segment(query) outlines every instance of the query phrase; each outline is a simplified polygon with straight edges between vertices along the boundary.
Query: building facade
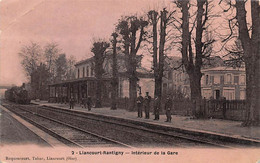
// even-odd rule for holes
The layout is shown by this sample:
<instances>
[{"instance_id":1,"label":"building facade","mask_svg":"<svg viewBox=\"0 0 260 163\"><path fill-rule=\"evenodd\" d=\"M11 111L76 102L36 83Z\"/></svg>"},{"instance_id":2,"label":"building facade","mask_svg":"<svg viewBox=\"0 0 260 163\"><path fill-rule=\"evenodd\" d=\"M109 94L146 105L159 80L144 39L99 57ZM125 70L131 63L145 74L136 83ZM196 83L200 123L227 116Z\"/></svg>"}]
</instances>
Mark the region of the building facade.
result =
<instances>
[{"instance_id":1,"label":"building facade","mask_svg":"<svg viewBox=\"0 0 260 163\"><path fill-rule=\"evenodd\" d=\"M63 81L49 85L50 93L49 98L50 96L50 101L64 101L64 99L68 100L72 97L76 99L76 101L80 102L80 99L84 97L91 96L94 100L96 95L95 91L97 86L96 81L94 67L95 63L94 60L94 56L85 60L83 60L75 64L76 69L75 78L71 80ZM141 66L141 62L142 56L137 57L138 60L137 75L139 79L138 82L137 92L140 93L145 94L145 92L149 92L153 97L154 88L154 84L153 75L147 70ZM102 101L110 101L111 97L112 89L111 83L112 79L112 56L110 53L105 59L103 65L104 72L102 77L103 83L100 87L102 87ZM118 94L119 98L129 97L129 82L128 77L126 71L126 66L125 59L123 55L118 55L117 59L118 63L117 62L118 70L118 81L119 79L118 88Z\"/></svg>"},{"instance_id":2,"label":"building facade","mask_svg":"<svg viewBox=\"0 0 260 163\"><path fill-rule=\"evenodd\" d=\"M204 98L208 99L212 98L217 99L221 99L219 98L224 97L228 100L244 100L246 97L246 79L245 68L220 67L216 67L212 68L204 69L202 71L203 74L201 82L202 92L202 97L206 97Z\"/></svg>"},{"instance_id":3,"label":"building facade","mask_svg":"<svg viewBox=\"0 0 260 163\"><path fill-rule=\"evenodd\" d=\"M201 79L201 89L202 97L208 99L212 98L217 99L224 97L229 100L244 100L246 96L246 79L245 68L236 68L225 66L224 61L219 57L212 57L210 61L204 62L204 65L201 71L203 75ZM165 73L164 83L163 87L166 93L175 92L179 92L185 97L190 97L191 92L190 87L190 82L188 74L185 72L185 68L181 66L181 58L177 57L172 57L167 60L168 69ZM177 69L173 68L175 67L180 67Z\"/></svg>"}]
</instances>

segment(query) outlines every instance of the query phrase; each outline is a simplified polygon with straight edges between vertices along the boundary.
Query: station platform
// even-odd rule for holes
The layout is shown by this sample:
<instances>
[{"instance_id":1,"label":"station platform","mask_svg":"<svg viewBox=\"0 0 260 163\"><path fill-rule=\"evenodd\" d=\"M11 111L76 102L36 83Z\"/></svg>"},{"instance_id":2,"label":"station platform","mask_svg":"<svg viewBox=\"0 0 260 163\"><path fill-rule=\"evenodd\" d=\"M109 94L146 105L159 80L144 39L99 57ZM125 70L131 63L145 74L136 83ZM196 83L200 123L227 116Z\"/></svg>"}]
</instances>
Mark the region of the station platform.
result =
<instances>
[{"instance_id":1,"label":"station platform","mask_svg":"<svg viewBox=\"0 0 260 163\"><path fill-rule=\"evenodd\" d=\"M118 118L125 119L123 120L137 121L142 123L146 123L152 125L157 125L164 127L168 127L172 128L190 133L202 134L205 135L225 138L232 139L238 141L246 141L255 143L260 144L260 127L242 127L240 121L234 121L218 119L206 119L201 120L193 119L190 117L184 116L172 115L172 122L166 122L166 115L160 115L160 119L157 121L153 120L155 115L150 114L150 119L145 119L143 114L143 118L137 118L137 112L130 112L126 110L122 109L112 110L108 107L98 108L92 108L90 112L86 109L78 105L74 106L74 110L91 113L92 114L96 114L104 116L108 116ZM32 101L32 103L42 105L61 108L65 109L69 109L69 104L48 103L47 101L42 101L38 102Z\"/></svg>"},{"instance_id":2,"label":"station platform","mask_svg":"<svg viewBox=\"0 0 260 163\"><path fill-rule=\"evenodd\" d=\"M51 145L49 144L36 133L34 132L30 126L32 126L32 125L19 118L19 117L11 114L14 114L10 112L0 105L0 148L1 146L10 145L25 145L34 144L40 146L46 147L50 147Z\"/></svg>"}]
</instances>

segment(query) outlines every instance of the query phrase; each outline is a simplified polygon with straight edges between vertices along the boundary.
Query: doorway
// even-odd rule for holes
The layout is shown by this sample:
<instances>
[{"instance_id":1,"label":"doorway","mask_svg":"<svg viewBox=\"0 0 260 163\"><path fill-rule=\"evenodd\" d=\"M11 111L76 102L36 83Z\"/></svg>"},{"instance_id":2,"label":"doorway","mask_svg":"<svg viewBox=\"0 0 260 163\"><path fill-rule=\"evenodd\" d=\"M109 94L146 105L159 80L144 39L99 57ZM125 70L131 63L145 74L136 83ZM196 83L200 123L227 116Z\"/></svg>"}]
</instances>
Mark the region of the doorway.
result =
<instances>
[{"instance_id":1,"label":"doorway","mask_svg":"<svg viewBox=\"0 0 260 163\"><path fill-rule=\"evenodd\" d=\"M215 90L215 99L220 99L220 90Z\"/></svg>"}]
</instances>

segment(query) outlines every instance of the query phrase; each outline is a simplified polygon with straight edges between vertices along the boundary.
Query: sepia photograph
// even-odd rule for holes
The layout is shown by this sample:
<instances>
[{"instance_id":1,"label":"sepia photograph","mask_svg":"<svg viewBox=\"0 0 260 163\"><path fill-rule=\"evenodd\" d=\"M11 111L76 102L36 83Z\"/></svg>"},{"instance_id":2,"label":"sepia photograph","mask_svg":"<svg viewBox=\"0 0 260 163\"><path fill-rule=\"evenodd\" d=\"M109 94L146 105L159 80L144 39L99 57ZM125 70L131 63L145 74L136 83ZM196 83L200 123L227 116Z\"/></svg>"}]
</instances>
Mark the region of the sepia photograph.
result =
<instances>
[{"instance_id":1,"label":"sepia photograph","mask_svg":"<svg viewBox=\"0 0 260 163\"><path fill-rule=\"evenodd\" d=\"M227 163L231 162L260 163L260 0L89 0L0 0L0 162L6 163L13 162L23 163L32 162L151 162L192 162L196 163L207 162Z\"/></svg>"}]
</instances>

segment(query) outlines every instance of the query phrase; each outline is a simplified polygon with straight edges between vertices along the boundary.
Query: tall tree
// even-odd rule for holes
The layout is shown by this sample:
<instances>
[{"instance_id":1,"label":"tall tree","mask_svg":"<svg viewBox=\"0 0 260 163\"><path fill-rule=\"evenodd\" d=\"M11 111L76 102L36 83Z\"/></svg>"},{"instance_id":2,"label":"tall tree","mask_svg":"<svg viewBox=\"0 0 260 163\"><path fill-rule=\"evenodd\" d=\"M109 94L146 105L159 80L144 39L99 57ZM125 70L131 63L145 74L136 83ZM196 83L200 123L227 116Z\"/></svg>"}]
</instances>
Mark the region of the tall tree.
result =
<instances>
[{"instance_id":1,"label":"tall tree","mask_svg":"<svg viewBox=\"0 0 260 163\"><path fill-rule=\"evenodd\" d=\"M55 72L55 68L56 64L55 62L58 57L60 50L57 43L47 43L47 44L44 48L44 55L46 62L47 70L48 68L50 75L51 73L51 82L55 82L55 76L57 76L57 74Z\"/></svg>"},{"instance_id":2,"label":"tall tree","mask_svg":"<svg viewBox=\"0 0 260 163\"><path fill-rule=\"evenodd\" d=\"M33 72L35 71L42 61L42 50L40 45L36 43L32 42L31 43L30 45L26 45L22 47L19 53L19 54L22 59L21 63L28 77L31 77L32 73Z\"/></svg>"},{"instance_id":3,"label":"tall tree","mask_svg":"<svg viewBox=\"0 0 260 163\"><path fill-rule=\"evenodd\" d=\"M66 73L68 68L66 55L64 54L59 54L57 58L54 63L55 63L55 78L54 78L55 80L53 81L58 82L66 79Z\"/></svg>"},{"instance_id":4,"label":"tall tree","mask_svg":"<svg viewBox=\"0 0 260 163\"><path fill-rule=\"evenodd\" d=\"M244 0L237 0L233 1L229 0L224 2L227 7L223 12L228 12L229 10L232 14L234 8L236 11L236 15L230 15L234 16L228 20L228 25L231 32L229 36L222 41L227 42L231 40L231 42L233 37L237 37L241 42L242 48L233 49L229 49L231 53L239 54L239 59L245 62L246 76L246 121L242 124L246 126L255 125L260 125L260 105L259 101L260 89L259 85L260 81L259 82L260 70L260 52L259 48L260 42L260 10L260 2L255 0L246 1ZM246 15L250 10L251 6L251 15ZM249 3L248 8L246 8L246 3ZM238 32L238 36L235 36L237 30ZM220 6L223 0L220 0Z\"/></svg>"},{"instance_id":5,"label":"tall tree","mask_svg":"<svg viewBox=\"0 0 260 163\"><path fill-rule=\"evenodd\" d=\"M247 117L245 125L256 125L260 124L260 107L258 102L259 100L259 96L257 96L259 93L259 76L260 68L259 61L260 53L259 49L260 43L260 34L259 30L260 26L260 8L259 1L251 0L251 14L252 32L250 38L249 30L247 26L247 18L245 6L246 1L241 0L237 0L235 5L236 9L236 16L238 24L239 35L242 45L244 52L244 56L246 68L246 81L247 85L246 89L247 105Z\"/></svg>"},{"instance_id":6,"label":"tall tree","mask_svg":"<svg viewBox=\"0 0 260 163\"><path fill-rule=\"evenodd\" d=\"M102 87L103 83L102 76L104 72L103 66L104 60L106 56L105 53L108 47L110 46L108 42L102 41L97 41L93 43L93 46L91 50L94 54L95 70L94 68L96 80L96 98L95 107L100 108L98 107L102 107L101 101L102 99Z\"/></svg>"},{"instance_id":7,"label":"tall tree","mask_svg":"<svg viewBox=\"0 0 260 163\"><path fill-rule=\"evenodd\" d=\"M191 92L191 99L195 102L194 106L193 115L198 118L202 117L203 113L200 106L201 102L201 78L202 76L201 69L203 62L203 58L209 55L205 53L210 46L215 40L212 39L203 41L203 35L208 27L206 23L207 23L209 16L208 14L209 10L209 4L208 0L197 0L196 8L196 17L193 23L191 28L190 25L190 21L191 17L189 11L190 7L192 6L188 0L177 0L177 4L181 9L182 16L181 21L182 36L181 41L181 45L182 61L185 67L187 74L189 75ZM195 38L192 38L192 33L195 27L196 29L195 34ZM195 53L192 51L195 45ZM194 44L191 43L194 39Z\"/></svg>"},{"instance_id":8,"label":"tall tree","mask_svg":"<svg viewBox=\"0 0 260 163\"><path fill-rule=\"evenodd\" d=\"M151 26L152 24L152 42L153 46L152 50L153 56L153 66L155 82L155 90L154 95L158 97L160 103L162 95L162 81L164 72L165 52L165 47L166 39L167 31L166 33L167 26L169 26L170 21L174 12L175 11L168 13L168 12L165 7L161 12L160 10L160 16L157 11L153 10L152 10L148 12L148 16ZM159 42L159 52L158 49L158 29L157 27L160 20L159 33L159 37L160 35ZM158 51L159 53L159 59L158 56Z\"/></svg>"},{"instance_id":9,"label":"tall tree","mask_svg":"<svg viewBox=\"0 0 260 163\"><path fill-rule=\"evenodd\" d=\"M50 74L46 65L42 63L32 72L31 77L32 96L36 99L47 100L48 97L47 97L49 93L48 92L48 86L49 82Z\"/></svg>"},{"instance_id":10,"label":"tall tree","mask_svg":"<svg viewBox=\"0 0 260 163\"><path fill-rule=\"evenodd\" d=\"M66 80L72 79L75 79L75 66L74 65L76 64L76 60L74 56L70 56L67 60L67 65L66 78L65 76Z\"/></svg>"},{"instance_id":11,"label":"tall tree","mask_svg":"<svg viewBox=\"0 0 260 163\"><path fill-rule=\"evenodd\" d=\"M112 80L112 101L111 108L112 110L116 110L117 109L117 105L118 89L118 75L117 58L117 40L118 34L114 32L112 35L113 39L112 40L113 48L112 61L113 59L112 72L112 77L113 75Z\"/></svg>"},{"instance_id":12,"label":"tall tree","mask_svg":"<svg viewBox=\"0 0 260 163\"><path fill-rule=\"evenodd\" d=\"M143 20L143 18L138 18L135 16L129 16L127 17L123 17L119 22L117 26L118 33L122 36L123 47L126 61L125 59L127 69L127 73L129 80L129 99L130 97L129 104L129 108L131 111L135 110L135 107L137 95L137 83L138 79L136 71L137 65L137 53L139 49L144 38L145 31L144 28L148 25L147 21ZM137 35L139 31L139 39Z\"/></svg>"},{"instance_id":13,"label":"tall tree","mask_svg":"<svg viewBox=\"0 0 260 163\"><path fill-rule=\"evenodd\" d=\"M240 40L238 38L233 44L226 47L225 46L225 50L227 53L223 56L225 57L229 57L227 58L229 59L225 60L225 64L229 65L227 66L236 67L242 67L244 64L244 53L242 45Z\"/></svg>"}]
</instances>

